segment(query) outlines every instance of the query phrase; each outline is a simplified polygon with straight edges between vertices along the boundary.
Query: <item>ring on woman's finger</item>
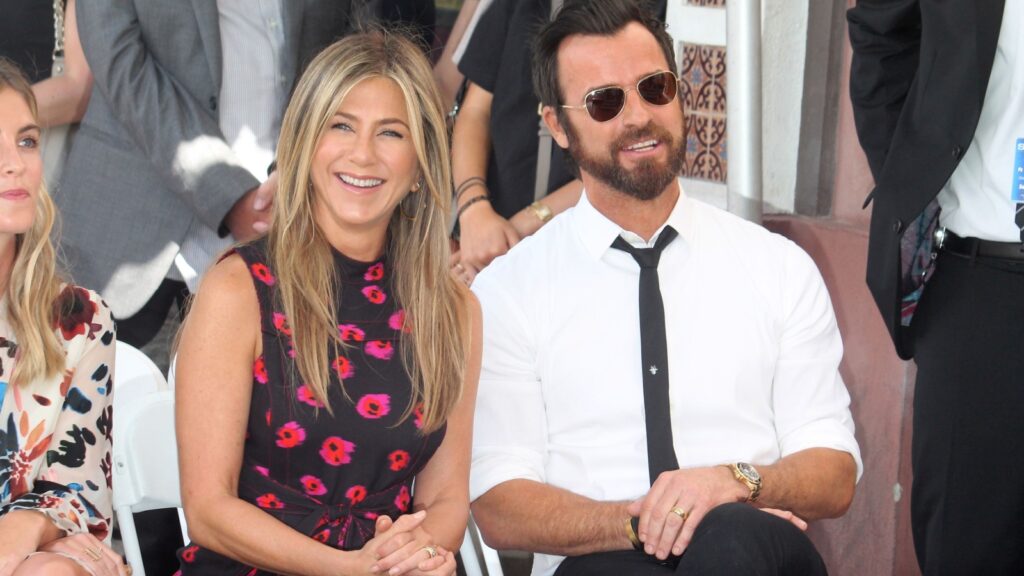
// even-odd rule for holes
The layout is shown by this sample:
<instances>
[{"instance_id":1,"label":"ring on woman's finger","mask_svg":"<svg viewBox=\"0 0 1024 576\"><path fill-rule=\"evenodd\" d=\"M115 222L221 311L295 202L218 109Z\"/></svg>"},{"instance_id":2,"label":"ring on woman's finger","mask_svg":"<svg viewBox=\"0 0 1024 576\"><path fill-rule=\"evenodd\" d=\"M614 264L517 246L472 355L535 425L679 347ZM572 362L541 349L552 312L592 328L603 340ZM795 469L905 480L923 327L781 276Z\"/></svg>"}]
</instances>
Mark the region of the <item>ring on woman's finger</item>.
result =
<instances>
[{"instance_id":1,"label":"ring on woman's finger","mask_svg":"<svg viewBox=\"0 0 1024 576\"><path fill-rule=\"evenodd\" d=\"M425 546L421 549L428 553L430 559L431 559L435 558L438 554L438 553L437 549L433 546L427 545L429 546Z\"/></svg>"},{"instance_id":2,"label":"ring on woman's finger","mask_svg":"<svg viewBox=\"0 0 1024 576\"><path fill-rule=\"evenodd\" d=\"M681 520L681 521L685 522L689 515L689 513L680 507L676 506L671 509L670 512L677 515Z\"/></svg>"},{"instance_id":3,"label":"ring on woman's finger","mask_svg":"<svg viewBox=\"0 0 1024 576\"><path fill-rule=\"evenodd\" d=\"M102 559L102 555L99 549L92 547L86 547L84 550L89 557L94 561L98 561Z\"/></svg>"}]
</instances>

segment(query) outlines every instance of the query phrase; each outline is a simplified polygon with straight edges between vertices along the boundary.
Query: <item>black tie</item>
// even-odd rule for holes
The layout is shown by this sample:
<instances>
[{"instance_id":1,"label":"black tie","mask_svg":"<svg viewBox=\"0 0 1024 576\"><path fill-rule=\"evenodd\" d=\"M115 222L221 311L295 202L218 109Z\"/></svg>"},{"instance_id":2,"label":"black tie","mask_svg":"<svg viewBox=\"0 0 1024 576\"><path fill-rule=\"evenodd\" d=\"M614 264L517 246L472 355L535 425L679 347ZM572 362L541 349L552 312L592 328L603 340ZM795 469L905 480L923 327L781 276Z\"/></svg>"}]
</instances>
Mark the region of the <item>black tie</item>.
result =
<instances>
[{"instance_id":1,"label":"black tie","mask_svg":"<svg viewBox=\"0 0 1024 576\"><path fill-rule=\"evenodd\" d=\"M657 268L662 250L678 235L673 228L665 226L653 248L634 248L620 236L613 242L612 247L630 253L641 268L639 287L639 307L643 385L649 473L652 485L661 472L679 469L674 449L669 404L669 377L664 308L660 288Z\"/></svg>"}]
</instances>

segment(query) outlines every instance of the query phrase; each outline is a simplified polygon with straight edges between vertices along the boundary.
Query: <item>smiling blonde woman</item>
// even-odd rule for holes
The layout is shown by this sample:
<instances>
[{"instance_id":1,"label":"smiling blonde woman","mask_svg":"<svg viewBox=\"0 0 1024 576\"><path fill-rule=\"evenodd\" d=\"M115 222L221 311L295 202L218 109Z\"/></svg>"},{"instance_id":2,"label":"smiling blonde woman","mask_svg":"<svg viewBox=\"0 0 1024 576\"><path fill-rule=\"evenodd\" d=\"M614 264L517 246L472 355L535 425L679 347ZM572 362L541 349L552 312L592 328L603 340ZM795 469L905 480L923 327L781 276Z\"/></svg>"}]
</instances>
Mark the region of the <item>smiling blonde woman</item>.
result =
<instances>
[{"instance_id":1,"label":"smiling blonde woman","mask_svg":"<svg viewBox=\"0 0 1024 576\"><path fill-rule=\"evenodd\" d=\"M475 299L448 274L447 220L451 195L447 137L441 103L428 63L414 43L391 32L377 31L347 37L318 55L301 79L283 120L278 161L279 185L269 237L238 248L208 273L183 330L177 372L178 431L184 504L193 541L180 552L182 574L265 573L328 574L373 572L451 574L468 516L469 447L480 358L480 313Z\"/></svg>"}]
</instances>

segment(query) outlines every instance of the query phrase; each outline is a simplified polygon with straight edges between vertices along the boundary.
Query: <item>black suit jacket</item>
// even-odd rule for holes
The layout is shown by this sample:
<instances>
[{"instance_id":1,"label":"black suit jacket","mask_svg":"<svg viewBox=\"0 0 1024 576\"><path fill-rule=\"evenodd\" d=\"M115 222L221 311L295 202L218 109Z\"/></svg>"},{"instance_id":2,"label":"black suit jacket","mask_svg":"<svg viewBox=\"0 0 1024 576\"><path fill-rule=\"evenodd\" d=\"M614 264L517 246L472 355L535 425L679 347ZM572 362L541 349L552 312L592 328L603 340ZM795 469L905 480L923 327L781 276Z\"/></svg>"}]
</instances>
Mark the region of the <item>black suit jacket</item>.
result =
<instances>
[{"instance_id":1,"label":"black suit jacket","mask_svg":"<svg viewBox=\"0 0 1024 576\"><path fill-rule=\"evenodd\" d=\"M899 321L902 295L900 249L902 237L934 199L954 171L970 143L976 129L996 49L1005 0L860 0L847 13L853 56L849 86L858 136L867 156L876 186L867 199L874 202L869 244L867 282L901 358L913 357L912 343Z\"/></svg>"}]
</instances>

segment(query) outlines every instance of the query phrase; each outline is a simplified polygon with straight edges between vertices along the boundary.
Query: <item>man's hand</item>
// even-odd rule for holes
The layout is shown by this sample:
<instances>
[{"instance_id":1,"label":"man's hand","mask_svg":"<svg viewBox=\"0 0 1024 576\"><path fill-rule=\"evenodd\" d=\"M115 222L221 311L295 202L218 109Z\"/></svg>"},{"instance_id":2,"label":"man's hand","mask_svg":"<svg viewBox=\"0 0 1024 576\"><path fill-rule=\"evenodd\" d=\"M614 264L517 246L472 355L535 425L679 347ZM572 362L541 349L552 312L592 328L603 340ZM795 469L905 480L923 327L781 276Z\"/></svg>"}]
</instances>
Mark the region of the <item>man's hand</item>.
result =
<instances>
[{"instance_id":1,"label":"man's hand","mask_svg":"<svg viewBox=\"0 0 1024 576\"><path fill-rule=\"evenodd\" d=\"M670 554L680 556L689 544L695 529L708 511L721 504L742 501L749 495L749 490L735 479L730 470L723 466L715 466L664 472L659 476L646 496L630 504L628 511L630 515L640 517L638 538L644 543L644 551L664 561ZM683 510L684 516L672 511L677 508Z\"/></svg>"},{"instance_id":2,"label":"man's hand","mask_svg":"<svg viewBox=\"0 0 1024 576\"><path fill-rule=\"evenodd\" d=\"M496 213L488 202L479 202L467 209L460 219L460 257L459 264L462 268L456 267L456 271L469 285L477 273L490 263L493 259L504 254L520 241L520 235L508 220Z\"/></svg>"},{"instance_id":3,"label":"man's hand","mask_svg":"<svg viewBox=\"0 0 1024 576\"><path fill-rule=\"evenodd\" d=\"M278 174L275 170L260 186L251 190L238 200L225 217L225 224L237 242L246 242L252 240L266 233L269 228L273 198L277 190Z\"/></svg>"}]
</instances>

